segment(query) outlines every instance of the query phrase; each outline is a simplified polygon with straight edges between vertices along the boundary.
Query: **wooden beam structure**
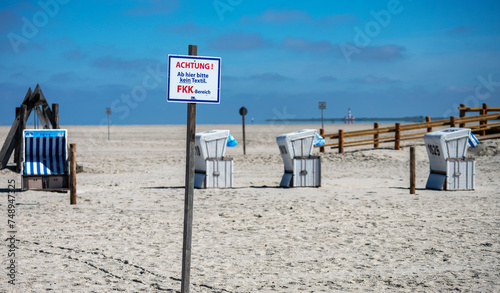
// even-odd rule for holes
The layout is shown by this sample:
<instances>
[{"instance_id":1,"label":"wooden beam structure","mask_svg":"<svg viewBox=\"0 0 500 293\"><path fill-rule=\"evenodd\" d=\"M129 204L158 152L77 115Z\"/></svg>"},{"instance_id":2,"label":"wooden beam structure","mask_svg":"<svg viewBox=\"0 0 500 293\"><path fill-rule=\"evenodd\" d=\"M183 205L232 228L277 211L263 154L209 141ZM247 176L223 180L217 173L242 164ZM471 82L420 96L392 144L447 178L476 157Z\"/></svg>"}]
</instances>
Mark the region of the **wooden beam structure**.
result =
<instances>
[{"instance_id":1,"label":"wooden beam structure","mask_svg":"<svg viewBox=\"0 0 500 293\"><path fill-rule=\"evenodd\" d=\"M16 116L2 147L0 150L0 170L6 168L14 150L15 150L14 159L16 165L15 172L21 172L22 142L22 134L24 129L26 129L26 123L32 111L37 113L40 123L44 129L59 129L59 119L58 115L59 109L58 104L53 104L51 109L39 85L38 84L33 92L30 87L20 107L16 109Z\"/></svg>"}]
</instances>

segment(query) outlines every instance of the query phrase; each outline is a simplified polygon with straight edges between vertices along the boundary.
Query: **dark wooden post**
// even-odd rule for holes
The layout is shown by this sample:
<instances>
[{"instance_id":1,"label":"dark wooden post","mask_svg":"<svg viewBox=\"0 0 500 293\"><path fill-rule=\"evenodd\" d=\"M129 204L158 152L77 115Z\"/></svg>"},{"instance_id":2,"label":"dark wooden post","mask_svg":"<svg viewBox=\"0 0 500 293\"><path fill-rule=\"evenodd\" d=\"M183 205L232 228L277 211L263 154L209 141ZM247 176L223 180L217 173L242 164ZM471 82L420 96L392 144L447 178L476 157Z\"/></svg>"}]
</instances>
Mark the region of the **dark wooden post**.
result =
<instances>
[{"instance_id":1,"label":"dark wooden post","mask_svg":"<svg viewBox=\"0 0 500 293\"><path fill-rule=\"evenodd\" d=\"M76 170L76 144L70 144L70 204L73 205L77 203L77 191Z\"/></svg>"},{"instance_id":2,"label":"dark wooden post","mask_svg":"<svg viewBox=\"0 0 500 293\"><path fill-rule=\"evenodd\" d=\"M243 139L243 152L245 156L246 154L246 140L245 133L246 135L245 130L245 115L242 115L242 123Z\"/></svg>"},{"instance_id":3,"label":"dark wooden post","mask_svg":"<svg viewBox=\"0 0 500 293\"><path fill-rule=\"evenodd\" d=\"M54 123L54 125L52 125L53 129L59 129L60 125L59 124L59 104L52 104L52 114L53 118L52 120Z\"/></svg>"},{"instance_id":4,"label":"dark wooden post","mask_svg":"<svg viewBox=\"0 0 500 293\"><path fill-rule=\"evenodd\" d=\"M18 131L19 131L21 122L20 121L20 117L17 115L8 133L3 145L0 149L0 170L6 168L11 155L15 148ZM31 89L29 89L24 100L24 101L28 101L32 94ZM27 115L24 116L27 117Z\"/></svg>"},{"instance_id":5,"label":"dark wooden post","mask_svg":"<svg viewBox=\"0 0 500 293\"><path fill-rule=\"evenodd\" d=\"M239 109L239 112L242 117L242 125L243 143L243 152L245 156L246 154L246 142L245 121L245 115L246 115L248 111L244 106Z\"/></svg>"},{"instance_id":6,"label":"dark wooden post","mask_svg":"<svg viewBox=\"0 0 500 293\"><path fill-rule=\"evenodd\" d=\"M18 155L21 150L20 147L20 145L18 142L14 150L14 163L18 163ZM16 107L15 112L15 119L17 119L20 114L20 107ZM17 141L19 142L19 140L22 136L22 132L21 131L17 131Z\"/></svg>"},{"instance_id":7,"label":"dark wooden post","mask_svg":"<svg viewBox=\"0 0 500 293\"><path fill-rule=\"evenodd\" d=\"M455 116L450 116L450 127L455 127L456 123L456 121Z\"/></svg>"},{"instance_id":8,"label":"dark wooden post","mask_svg":"<svg viewBox=\"0 0 500 293\"><path fill-rule=\"evenodd\" d=\"M484 128L481 133L482 136L486 135L487 121L488 120L485 120L481 122L482 126L482 128ZM486 115L487 113L487 104L485 103L483 103L481 113L481 115Z\"/></svg>"},{"instance_id":9,"label":"dark wooden post","mask_svg":"<svg viewBox=\"0 0 500 293\"><path fill-rule=\"evenodd\" d=\"M17 146L16 149L18 149L16 157L16 172L20 173L22 169L23 153L24 143L23 136L23 132L26 128L26 123L28 116L27 107L28 106L23 104L20 109L19 116L20 120L19 121Z\"/></svg>"},{"instance_id":10,"label":"dark wooden post","mask_svg":"<svg viewBox=\"0 0 500 293\"><path fill-rule=\"evenodd\" d=\"M416 159L415 148L416 147L412 146L410 148L410 194L415 194L416 188Z\"/></svg>"},{"instance_id":11,"label":"dark wooden post","mask_svg":"<svg viewBox=\"0 0 500 293\"><path fill-rule=\"evenodd\" d=\"M338 137L338 141L339 153L343 153L344 151L344 131L341 129L339 129L338 132L339 136Z\"/></svg>"},{"instance_id":12,"label":"dark wooden post","mask_svg":"<svg viewBox=\"0 0 500 293\"><path fill-rule=\"evenodd\" d=\"M194 162L196 123L196 103L188 103L187 112L187 128L186 151L186 165L185 188L184 228L183 239L182 271L181 288L181 293L189 293L191 260L192 233L193 213L194 183L195 166ZM189 55L193 56L197 56L197 45L189 45Z\"/></svg>"},{"instance_id":13,"label":"dark wooden post","mask_svg":"<svg viewBox=\"0 0 500 293\"><path fill-rule=\"evenodd\" d=\"M374 148L378 148L379 146L379 135L380 134L376 133L374 135ZM374 125L374 129L378 130L379 126L379 123L375 122Z\"/></svg>"},{"instance_id":14,"label":"dark wooden post","mask_svg":"<svg viewBox=\"0 0 500 293\"><path fill-rule=\"evenodd\" d=\"M400 145L401 129L401 125L400 123L396 123L395 126L395 142L394 149L396 150L400 150Z\"/></svg>"},{"instance_id":15,"label":"dark wooden post","mask_svg":"<svg viewBox=\"0 0 500 293\"><path fill-rule=\"evenodd\" d=\"M427 123L430 123L431 122L431 118L428 116L426 116L425 119ZM432 127L428 127L427 130L427 132L432 132Z\"/></svg>"},{"instance_id":16,"label":"dark wooden post","mask_svg":"<svg viewBox=\"0 0 500 293\"><path fill-rule=\"evenodd\" d=\"M464 104L460 104L459 108L460 110L459 109L459 114L460 118L462 118L466 116L466 111L461 109L461 108L465 108L465 105ZM459 126L460 128L464 128L465 127L465 123L460 123Z\"/></svg>"},{"instance_id":17,"label":"dark wooden post","mask_svg":"<svg viewBox=\"0 0 500 293\"><path fill-rule=\"evenodd\" d=\"M322 127L320 130L320 136L324 138L325 131ZM321 146L320 148L320 152L323 153L325 152L325 150L324 146Z\"/></svg>"}]
</instances>

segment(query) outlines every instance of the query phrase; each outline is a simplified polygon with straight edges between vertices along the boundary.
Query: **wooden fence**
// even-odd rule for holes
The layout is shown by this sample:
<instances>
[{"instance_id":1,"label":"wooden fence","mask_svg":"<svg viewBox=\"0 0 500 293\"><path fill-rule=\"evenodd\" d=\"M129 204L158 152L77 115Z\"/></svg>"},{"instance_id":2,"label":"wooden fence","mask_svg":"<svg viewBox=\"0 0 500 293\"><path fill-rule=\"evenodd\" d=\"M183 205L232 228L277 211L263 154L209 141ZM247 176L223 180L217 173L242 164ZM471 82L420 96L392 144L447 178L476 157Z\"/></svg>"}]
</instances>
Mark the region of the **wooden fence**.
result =
<instances>
[{"instance_id":1,"label":"wooden fence","mask_svg":"<svg viewBox=\"0 0 500 293\"><path fill-rule=\"evenodd\" d=\"M420 139L427 133L432 131L433 127L441 127L445 126L454 127L470 128L472 132L478 135L478 140L494 138L500 138L500 122L496 122L488 123L489 120L500 120L500 113L486 114L489 112L500 112L500 107L492 107L488 108L485 103L482 107L466 107L461 104L459 108L461 117L456 117L452 116L448 119L443 120L431 121L430 117L426 117L426 122L409 124L405 124L397 123L393 126L380 128L378 123L374 123L373 129L360 130L345 132L341 128L337 133L325 134L324 129L320 129L320 135L327 139L334 139L338 142L327 143L320 148L320 152L324 152L326 147L339 150L339 153L343 153L345 148L358 146L373 145L374 148L378 148L381 143L394 143L394 149L399 151L401 142L409 140ZM480 112L482 115L470 116L466 116L466 112ZM468 123L473 123L478 122L480 124L467 126ZM349 138L355 138L357 136L358 140L346 140ZM487 134L491 130L498 132L497 133ZM390 134L382 138L381 134ZM414 132L421 129L425 131ZM369 138L365 137L373 136Z\"/></svg>"},{"instance_id":2,"label":"wooden fence","mask_svg":"<svg viewBox=\"0 0 500 293\"><path fill-rule=\"evenodd\" d=\"M458 108L460 112L460 117L466 117L466 113L471 112L478 112L479 115L485 115L489 113L487 112L500 112L500 107L490 107L488 108L487 104L483 103L481 107L467 107L463 104L460 104L459 108ZM487 120L480 122L480 126L485 129L481 130L480 135L482 136L486 135L486 133L488 122ZM460 128L466 127L464 122L459 125Z\"/></svg>"}]
</instances>

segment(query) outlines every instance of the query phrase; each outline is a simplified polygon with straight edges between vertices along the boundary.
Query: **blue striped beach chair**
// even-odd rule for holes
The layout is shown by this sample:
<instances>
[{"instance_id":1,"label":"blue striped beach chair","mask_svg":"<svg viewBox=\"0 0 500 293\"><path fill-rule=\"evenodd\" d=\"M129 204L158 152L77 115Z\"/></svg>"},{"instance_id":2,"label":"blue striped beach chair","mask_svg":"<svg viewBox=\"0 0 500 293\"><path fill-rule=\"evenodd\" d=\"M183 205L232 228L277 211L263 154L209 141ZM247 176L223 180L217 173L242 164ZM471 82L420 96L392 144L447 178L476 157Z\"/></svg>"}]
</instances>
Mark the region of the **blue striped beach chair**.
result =
<instances>
[{"instance_id":1,"label":"blue striped beach chair","mask_svg":"<svg viewBox=\"0 0 500 293\"><path fill-rule=\"evenodd\" d=\"M68 168L67 130L56 129L54 130L23 130L24 148L22 178L23 190L32 189L42 190L46 189L51 190L69 189Z\"/></svg>"}]
</instances>

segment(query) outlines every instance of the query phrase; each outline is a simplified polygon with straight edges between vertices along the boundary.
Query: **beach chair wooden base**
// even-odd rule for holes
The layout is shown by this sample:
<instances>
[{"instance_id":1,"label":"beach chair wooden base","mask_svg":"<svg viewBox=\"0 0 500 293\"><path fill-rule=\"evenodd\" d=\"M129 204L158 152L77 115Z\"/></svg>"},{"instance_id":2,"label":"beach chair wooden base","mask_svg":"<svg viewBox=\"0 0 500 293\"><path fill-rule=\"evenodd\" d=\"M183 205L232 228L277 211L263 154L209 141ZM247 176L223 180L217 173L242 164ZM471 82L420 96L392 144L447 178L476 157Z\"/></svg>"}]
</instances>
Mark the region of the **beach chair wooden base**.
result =
<instances>
[{"instance_id":1,"label":"beach chair wooden base","mask_svg":"<svg viewBox=\"0 0 500 293\"><path fill-rule=\"evenodd\" d=\"M22 175L22 190L34 190L55 191L68 191L70 186L69 185L69 175L65 174L58 175Z\"/></svg>"},{"instance_id":2,"label":"beach chair wooden base","mask_svg":"<svg viewBox=\"0 0 500 293\"><path fill-rule=\"evenodd\" d=\"M284 174L280 183L280 187L290 188L291 187L321 187L321 158L318 156L309 156L307 157L295 157L293 160L293 170L285 170L285 174Z\"/></svg>"},{"instance_id":3,"label":"beach chair wooden base","mask_svg":"<svg viewBox=\"0 0 500 293\"><path fill-rule=\"evenodd\" d=\"M205 170L195 170L194 188L229 188L233 187L233 159L229 157L222 158L207 159L205 162Z\"/></svg>"},{"instance_id":4,"label":"beach chair wooden base","mask_svg":"<svg viewBox=\"0 0 500 293\"><path fill-rule=\"evenodd\" d=\"M23 159L21 180L22 182L22 190L64 191L70 190L70 175L68 167L68 162L67 131L62 129L52 130L48 129L34 130L23 130Z\"/></svg>"},{"instance_id":5,"label":"beach chair wooden base","mask_svg":"<svg viewBox=\"0 0 500 293\"><path fill-rule=\"evenodd\" d=\"M426 186L427 189L444 190L454 191L455 190L475 190L475 160L472 158L450 158L446 160L447 172L439 172L431 170Z\"/></svg>"}]
</instances>

